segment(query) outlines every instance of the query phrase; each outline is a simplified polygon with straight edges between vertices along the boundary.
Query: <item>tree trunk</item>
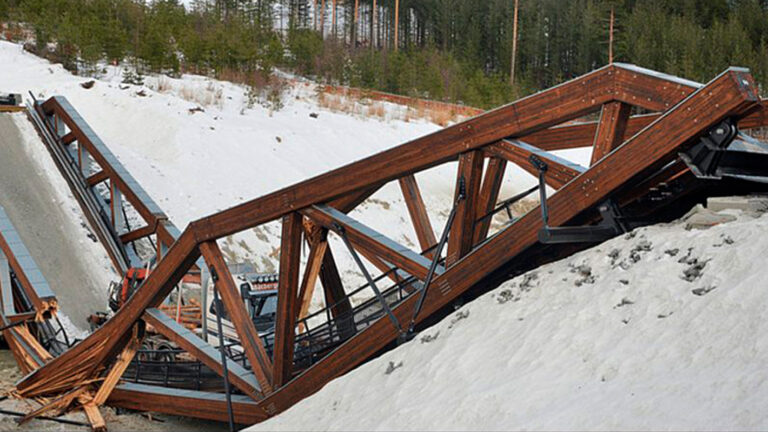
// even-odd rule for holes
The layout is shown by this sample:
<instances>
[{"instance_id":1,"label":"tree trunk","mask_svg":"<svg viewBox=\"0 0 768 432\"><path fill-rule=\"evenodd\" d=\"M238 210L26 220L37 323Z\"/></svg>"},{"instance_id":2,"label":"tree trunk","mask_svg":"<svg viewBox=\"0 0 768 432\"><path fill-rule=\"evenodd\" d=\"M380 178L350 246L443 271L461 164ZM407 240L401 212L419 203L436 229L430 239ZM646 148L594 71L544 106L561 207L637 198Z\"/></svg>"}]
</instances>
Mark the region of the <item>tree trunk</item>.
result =
<instances>
[{"instance_id":1,"label":"tree trunk","mask_svg":"<svg viewBox=\"0 0 768 432\"><path fill-rule=\"evenodd\" d=\"M395 9L394 32L394 50L398 52L399 38L399 0L395 0Z\"/></svg>"}]
</instances>

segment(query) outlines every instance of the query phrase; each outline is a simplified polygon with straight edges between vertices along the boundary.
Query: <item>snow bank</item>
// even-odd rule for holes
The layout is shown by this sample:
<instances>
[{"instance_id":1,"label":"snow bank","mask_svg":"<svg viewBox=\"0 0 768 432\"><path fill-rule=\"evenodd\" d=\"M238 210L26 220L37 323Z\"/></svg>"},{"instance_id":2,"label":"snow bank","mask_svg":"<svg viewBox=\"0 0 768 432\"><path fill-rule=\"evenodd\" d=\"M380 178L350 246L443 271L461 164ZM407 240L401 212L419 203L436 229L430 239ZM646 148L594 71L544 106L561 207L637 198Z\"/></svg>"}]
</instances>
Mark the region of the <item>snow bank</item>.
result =
<instances>
[{"instance_id":1,"label":"snow bank","mask_svg":"<svg viewBox=\"0 0 768 432\"><path fill-rule=\"evenodd\" d=\"M685 229L682 222L643 228L573 256L522 275L469 304L403 346L328 384L323 390L279 416L249 430L645 430L740 430L768 428L768 370L768 298L764 291L768 274L763 258L768 247L768 214L757 219L737 212L738 220L703 231Z\"/></svg>"}]
</instances>

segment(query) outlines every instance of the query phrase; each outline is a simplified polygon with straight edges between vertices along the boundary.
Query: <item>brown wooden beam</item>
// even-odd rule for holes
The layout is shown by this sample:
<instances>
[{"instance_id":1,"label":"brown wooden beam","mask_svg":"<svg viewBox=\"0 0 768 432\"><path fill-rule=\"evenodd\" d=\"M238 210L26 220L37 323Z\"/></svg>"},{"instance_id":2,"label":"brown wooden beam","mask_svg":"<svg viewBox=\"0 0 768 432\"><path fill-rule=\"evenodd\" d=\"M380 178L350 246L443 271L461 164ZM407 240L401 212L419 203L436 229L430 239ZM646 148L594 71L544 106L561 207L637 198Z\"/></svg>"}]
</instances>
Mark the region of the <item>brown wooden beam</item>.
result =
<instances>
[{"instance_id":1,"label":"brown wooden beam","mask_svg":"<svg viewBox=\"0 0 768 432\"><path fill-rule=\"evenodd\" d=\"M106 170L101 170L86 178L86 182L88 186L92 187L109 179L109 175Z\"/></svg>"},{"instance_id":2,"label":"brown wooden beam","mask_svg":"<svg viewBox=\"0 0 768 432\"><path fill-rule=\"evenodd\" d=\"M297 313L297 319L300 320L307 316L311 305L311 302L317 281L328 245L327 240L322 240L310 245L310 249L305 270L303 275L298 297L299 307Z\"/></svg>"},{"instance_id":3,"label":"brown wooden beam","mask_svg":"<svg viewBox=\"0 0 768 432\"><path fill-rule=\"evenodd\" d=\"M139 334L139 324L136 324L131 338L129 343L125 348L111 367L104 380L101 384L93 399L93 404L97 407L104 404L130 364L141 345L144 336Z\"/></svg>"},{"instance_id":4,"label":"brown wooden beam","mask_svg":"<svg viewBox=\"0 0 768 432\"><path fill-rule=\"evenodd\" d=\"M405 175L427 169L455 159L462 152L481 148L506 137L527 135L597 111L602 105L614 99L614 88L610 73L613 66L607 66L576 79L517 101L469 120L407 143L249 202L237 206L195 222L201 240L220 238L276 219L287 211L305 208L319 202L328 202L354 191L395 180Z\"/></svg>"},{"instance_id":5,"label":"brown wooden beam","mask_svg":"<svg viewBox=\"0 0 768 432\"><path fill-rule=\"evenodd\" d=\"M431 262L425 257L403 246L335 209L324 205L317 205L302 210L303 214L328 229L333 229L336 224L343 228L350 242L358 248L365 249L370 253L398 267L422 280L425 278Z\"/></svg>"},{"instance_id":6,"label":"brown wooden beam","mask_svg":"<svg viewBox=\"0 0 768 432\"><path fill-rule=\"evenodd\" d=\"M331 314L338 322L337 326L339 331L343 337L348 337L355 333L355 327L352 315L352 307L349 299L346 294L331 248L328 247L323 257L320 273L320 278L323 286L326 306L331 309Z\"/></svg>"},{"instance_id":7,"label":"brown wooden beam","mask_svg":"<svg viewBox=\"0 0 768 432\"><path fill-rule=\"evenodd\" d=\"M251 318L248 314L244 303L218 246L214 240L200 244L200 250L211 271L211 274L231 321L235 327L241 343L263 393L268 394L272 392L273 373L272 364L267 354L262 341Z\"/></svg>"},{"instance_id":8,"label":"brown wooden beam","mask_svg":"<svg viewBox=\"0 0 768 432\"><path fill-rule=\"evenodd\" d=\"M278 295L273 356L274 361L273 388L279 388L291 380L293 371L294 345L296 326L296 302L299 279L302 230L302 216L297 213L291 213L283 217L280 258Z\"/></svg>"},{"instance_id":9,"label":"brown wooden beam","mask_svg":"<svg viewBox=\"0 0 768 432\"><path fill-rule=\"evenodd\" d=\"M437 242L419 187L414 175L408 175L398 180L412 223L422 251L425 251L435 246ZM432 257L433 253L426 253L426 257Z\"/></svg>"},{"instance_id":10,"label":"brown wooden beam","mask_svg":"<svg viewBox=\"0 0 768 432\"><path fill-rule=\"evenodd\" d=\"M534 176L538 176L538 169L530 162L530 157L534 155L547 164L548 168L545 176L546 183L554 189L558 189L572 180L584 171L584 168L563 159L520 141L503 140L488 147L486 152L514 163Z\"/></svg>"},{"instance_id":11,"label":"brown wooden beam","mask_svg":"<svg viewBox=\"0 0 768 432\"><path fill-rule=\"evenodd\" d=\"M479 198L479 192L482 179L484 159L482 151L471 151L460 155L459 162L455 197L459 196L461 186L465 197L457 202L456 214L450 229L446 259L446 266L452 265L471 250L473 246L475 223Z\"/></svg>"},{"instance_id":12,"label":"brown wooden beam","mask_svg":"<svg viewBox=\"0 0 768 432\"><path fill-rule=\"evenodd\" d=\"M147 237L155 233L156 229L156 226L149 225L139 228L121 235L120 236L120 241L125 244Z\"/></svg>"},{"instance_id":13,"label":"brown wooden beam","mask_svg":"<svg viewBox=\"0 0 768 432\"><path fill-rule=\"evenodd\" d=\"M621 102L611 102L603 106L598 128L595 137L591 162L592 165L622 144L624 140L627 124L631 111L631 106Z\"/></svg>"},{"instance_id":14,"label":"brown wooden beam","mask_svg":"<svg viewBox=\"0 0 768 432\"><path fill-rule=\"evenodd\" d=\"M478 199L477 210L475 217L476 223L475 234L473 244L477 244L486 239L489 232L493 217L485 217L495 209L496 205L503 181L506 168L507 161L502 158L491 156L488 161Z\"/></svg>"},{"instance_id":15,"label":"brown wooden beam","mask_svg":"<svg viewBox=\"0 0 768 432\"><path fill-rule=\"evenodd\" d=\"M77 140L76 136L73 132L69 132L61 138L62 142L65 146L70 144Z\"/></svg>"},{"instance_id":16,"label":"brown wooden beam","mask_svg":"<svg viewBox=\"0 0 768 432\"><path fill-rule=\"evenodd\" d=\"M194 413L194 417L222 422L228 422L228 409L225 394L200 391L175 389L164 387L130 383L125 383L118 386L111 394L107 404L113 406L142 411L159 412L181 416L189 416ZM236 424L248 425L264 421L269 417L264 408L246 396L234 394L232 398L232 408Z\"/></svg>"},{"instance_id":17,"label":"brown wooden beam","mask_svg":"<svg viewBox=\"0 0 768 432\"><path fill-rule=\"evenodd\" d=\"M130 339L119 337L125 334L142 315L145 309L159 306L193 265L200 255L196 244L194 231L187 229L176 241L145 282L119 311L109 320L88 337L59 356L54 358L43 367L36 370L26 376L17 384L16 389L21 396L33 397L57 394L85 378L95 376L103 370L103 363L109 361L120 353Z\"/></svg>"}]
</instances>

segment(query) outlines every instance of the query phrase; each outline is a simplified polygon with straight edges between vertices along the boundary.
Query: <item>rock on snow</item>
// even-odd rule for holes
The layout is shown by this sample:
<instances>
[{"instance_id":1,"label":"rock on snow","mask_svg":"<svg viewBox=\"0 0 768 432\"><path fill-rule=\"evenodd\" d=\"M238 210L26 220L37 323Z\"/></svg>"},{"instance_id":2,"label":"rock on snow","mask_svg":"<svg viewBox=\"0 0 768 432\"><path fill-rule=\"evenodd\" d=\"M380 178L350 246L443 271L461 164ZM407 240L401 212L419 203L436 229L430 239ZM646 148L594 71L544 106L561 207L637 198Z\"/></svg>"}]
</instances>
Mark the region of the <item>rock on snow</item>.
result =
<instances>
[{"instance_id":1,"label":"rock on snow","mask_svg":"<svg viewBox=\"0 0 768 432\"><path fill-rule=\"evenodd\" d=\"M643 228L514 279L469 304L403 346L328 384L323 390L270 421L254 426L252 430L551 430L764 429L768 427L768 296L764 290L768 274L764 256L768 248L768 214L758 218L736 212L737 220L705 230L685 230L684 221ZM688 277L690 267L706 263L694 277Z\"/></svg>"}]
</instances>

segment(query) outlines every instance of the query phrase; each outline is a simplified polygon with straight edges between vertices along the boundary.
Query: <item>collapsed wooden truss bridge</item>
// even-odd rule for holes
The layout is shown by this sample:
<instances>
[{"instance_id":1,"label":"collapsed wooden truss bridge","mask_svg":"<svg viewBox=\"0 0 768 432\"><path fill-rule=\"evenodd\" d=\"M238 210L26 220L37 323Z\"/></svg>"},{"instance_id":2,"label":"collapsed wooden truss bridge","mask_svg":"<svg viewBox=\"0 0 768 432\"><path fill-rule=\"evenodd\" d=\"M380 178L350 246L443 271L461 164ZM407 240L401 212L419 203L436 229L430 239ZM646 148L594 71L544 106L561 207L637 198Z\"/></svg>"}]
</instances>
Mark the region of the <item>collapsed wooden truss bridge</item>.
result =
<instances>
[{"instance_id":1,"label":"collapsed wooden truss bridge","mask_svg":"<svg viewBox=\"0 0 768 432\"><path fill-rule=\"evenodd\" d=\"M0 214L0 274L2 331L26 376L17 383L13 395L42 402L32 416L82 407L97 427L103 427L97 408L102 404L246 424L260 422L285 410L331 381L398 343L406 342L415 332L444 315L457 300L479 295L511 276L639 226L674 217L705 196L727 190L733 193L761 190L768 175L768 148L740 131L768 125L768 117L748 70L733 67L704 85L624 64L612 64L576 79L322 175L191 223L183 232L178 231L64 98L31 103L29 113L118 269L123 272L136 260L129 245L144 238L154 239L157 265L126 305L87 338L74 344L57 338L55 289L41 283L9 221ZM262 335L256 330L216 240L274 221L282 223L277 312L274 330ZM157 308L186 275L202 270L209 273L240 338L236 347L224 353L163 314ZM224 382L216 388L201 389L182 384L153 385L130 379L126 372L149 326L177 344ZM421 249L412 250L347 215L389 182L399 182ZM455 200L448 222L436 236L414 174L458 160ZM501 184L509 162L539 177L540 206L504 225L491 223L494 215L522 197L500 197ZM365 276L372 299L354 306L349 299L353 289L343 284L333 255L349 252ZM556 156L550 151L593 146L591 165L585 168ZM319 280L327 309L310 315L310 300ZM126 229L123 206L132 206L146 225ZM328 235L339 236L345 250L331 250ZM108 187L108 201L95 194L96 187ZM301 264L302 244L310 246L307 263ZM584 120L586 116L600 113L597 121Z\"/></svg>"}]
</instances>

